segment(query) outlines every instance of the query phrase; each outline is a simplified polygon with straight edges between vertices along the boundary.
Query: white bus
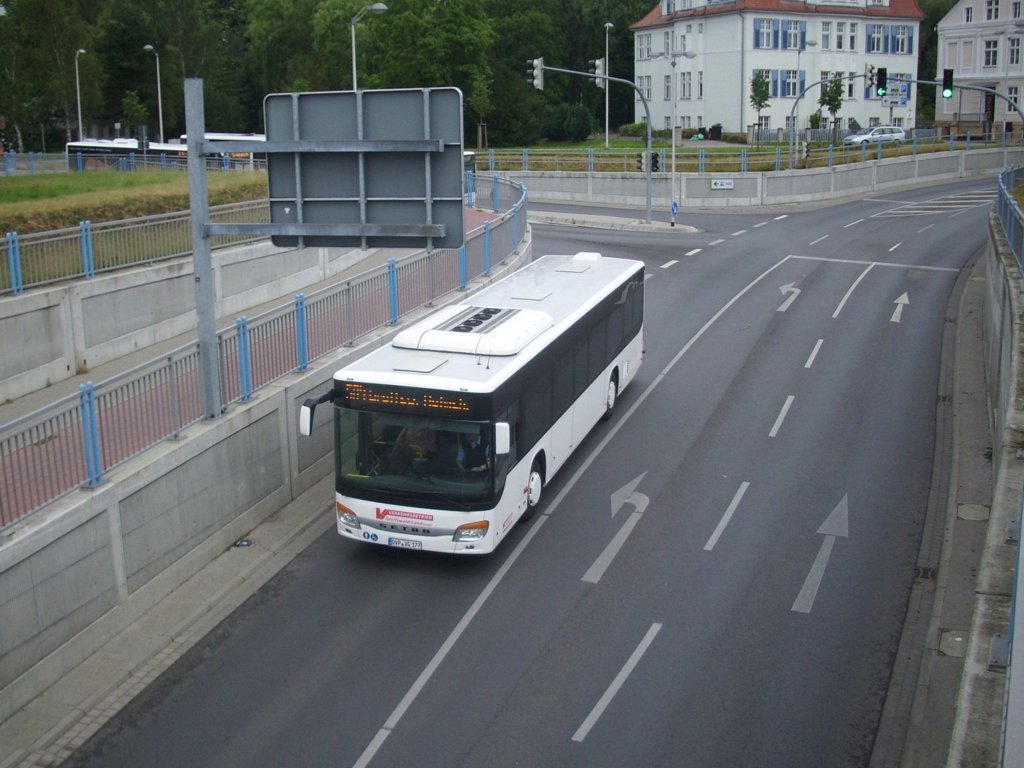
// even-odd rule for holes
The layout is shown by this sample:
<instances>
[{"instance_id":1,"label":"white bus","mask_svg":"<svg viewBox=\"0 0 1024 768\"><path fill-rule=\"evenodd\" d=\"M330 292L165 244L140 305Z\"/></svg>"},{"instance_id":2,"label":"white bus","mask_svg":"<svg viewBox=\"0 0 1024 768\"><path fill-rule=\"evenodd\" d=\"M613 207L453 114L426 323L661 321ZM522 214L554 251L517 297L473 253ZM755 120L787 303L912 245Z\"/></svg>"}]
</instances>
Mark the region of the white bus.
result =
<instances>
[{"instance_id":1,"label":"white bus","mask_svg":"<svg viewBox=\"0 0 1024 768\"><path fill-rule=\"evenodd\" d=\"M598 421L609 416L621 391L633 379L641 362L644 306L644 265L640 261L605 258L593 252L570 256L545 256L472 296L471 302L445 307L397 334L392 342L335 373L331 391L302 404L299 432L310 435L314 407L323 402L333 402L337 530L342 536L380 545L452 553L488 553L495 549L519 519L529 518L541 500L542 489Z\"/></svg>"}]
</instances>

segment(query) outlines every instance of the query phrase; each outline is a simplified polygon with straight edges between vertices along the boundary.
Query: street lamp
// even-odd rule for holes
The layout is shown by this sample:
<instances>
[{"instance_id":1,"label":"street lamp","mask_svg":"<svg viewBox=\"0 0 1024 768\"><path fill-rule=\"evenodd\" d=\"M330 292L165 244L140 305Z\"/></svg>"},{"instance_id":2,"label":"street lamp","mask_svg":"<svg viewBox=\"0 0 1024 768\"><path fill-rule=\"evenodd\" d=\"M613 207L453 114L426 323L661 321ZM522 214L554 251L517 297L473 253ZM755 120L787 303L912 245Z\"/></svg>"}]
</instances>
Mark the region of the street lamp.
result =
<instances>
[{"instance_id":1,"label":"street lamp","mask_svg":"<svg viewBox=\"0 0 1024 768\"><path fill-rule=\"evenodd\" d=\"M78 121L78 140L83 141L83 129L81 105L79 69L78 57L87 52L83 49L77 49L75 56L75 68L76 90L77 111Z\"/></svg>"},{"instance_id":2,"label":"street lamp","mask_svg":"<svg viewBox=\"0 0 1024 768\"><path fill-rule=\"evenodd\" d=\"M360 19L368 13L382 13L388 10L387 5L382 2L377 2L372 4L364 6L351 20L351 41L352 63L352 90L357 91L356 36L356 26Z\"/></svg>"},{"instance_id":3,"label":"street lamp","mask_svg":"<svg viewBox=\"0 0 1024 768\"><path fill-rule=\"evenodd\" d=\"M160 63L159 54L152 45L148 44L143 47L143 50L149 51L154 54L156 61L157 91L158 101L159 129L159 140L161 144L164 143L164 131L162 109L162 96L160 70Z\"/></svg>"},{"instance_id":4,"label":"street lamp","mask_svg":"<svg viewBox=\"0 0 1024 768\"><path fill-rule=\"evenodd\" d=\"M813 40L804 40L804 47L798 47L797 53L796 84L796 94L798 101L801 97L800 80L800 57L804 48L812 48L817 46L817 41ZM799 115L799 105L797 105L795 124L793 128L795 132L800 124Z\"/></svg>"},{"instance_id":5,"label":"street lamp","mask_svg":"<svg viewBox=\"0 0 1024 768\"><path fill-rule=\"evenodd\" d=\"M605 49L604 72L606 76L610 74L609 59L609 31L614 28L614 24L610 22L604 23L605 35ZM608 82L605 80L605 149L609 148L609 93Z\"/></svg>"}]
</instances>

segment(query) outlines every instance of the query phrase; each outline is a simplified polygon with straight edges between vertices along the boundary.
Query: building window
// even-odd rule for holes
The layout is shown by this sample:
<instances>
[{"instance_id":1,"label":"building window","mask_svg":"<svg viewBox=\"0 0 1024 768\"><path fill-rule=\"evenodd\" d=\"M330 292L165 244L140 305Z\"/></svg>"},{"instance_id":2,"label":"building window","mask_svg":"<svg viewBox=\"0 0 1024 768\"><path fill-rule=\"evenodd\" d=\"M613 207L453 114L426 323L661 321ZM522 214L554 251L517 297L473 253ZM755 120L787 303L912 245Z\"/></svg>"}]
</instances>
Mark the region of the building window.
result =
<instances>
[{"instance_id":1,"label":"building window","mask_svg":"<svg viewBox=\"0 0 1024 768\"><path fill-rule=\"evenodd\" d=\"M844 48L845 22L836 22L836 29L835 46L837 50L841 50Z\"/></svg>"},{"instance_id":2,"label":"building window","mask_svg":"<svg viewBox=\"0 0 1024 768\"><path fill-rule=\"evenodd\" d=\"M785 70L785 76L784 97L791 97L795 98L799 92L798 83L798 72L795 70Z\"/></svg>"},{"instance_id":3,"label":"building window","mask_svg":"<svg viewBox=\"0 0 1024 768\"><path fill-rule=\"evenodd\" d=\"M984 67L994 67L997 65L998 55L998 40L984 40Z\"/></svg>"},{"instance_id":4,"label":"building window","mask_svg":"<svg viewBox=\"0 0 1024 768\"><path fill-rule=\"evenodd\" d=\"M1018 106L1019 94L1019 86L1010 86L1007 90L1007 97L1014 106Z\"/></svg>"},{"instance_id":5,"label":"building window","mask_svg":"<svg viewBox=\"0 0 1024 768\"><path fill-rule=\"evenodd\" d=\"M1020 38L1008 38L1008 51L1009 63L1010 65L1019 66L1020 62Z\"/></svg>"},{"instance_id":6,"label":"building window","mask_svg":"<svg viewBox=\"0 0 1024 768\"><path fill-rule=\"evenodd\" d=\"M703 71L699 71L697 74L697 99L703 99L704 96L703 91Z\"/></svg>"},{"instance_id":7,"label":"building window","mask_svg":"<svg viewBox=\"0 0 1024 768\"><path fill-rule=\"evenodd\" d=\"M664 119L664 128L670 130L671 130L671 120L670 116L666 116Z\"/></svg>"},{"instance_id":8,"label":"building window","mask_svg":"<svg viewBox=\"0 0 1024 768\"><path fill-rule=\"evenodd\" d=\"M964 10L964 23L972 23L973 19L973 7L967 6Z\"/></svg>"},{"instance_id":9,"label":"building window","mask_svg":"<svg viewBox=\"0 0 1024 768\"><path fill-rule=\"evenodd\" d=\"M1014 0L1011 6L1012 10L1012 19L1021 19L1021 4L1020 0Z\"/></svg>"},{"instance_id":10,"label":"building window","mask_svg":"<svg viewBox=\"0 0 1024 768\"><path fill-rule=\"evenodd\" d=\"M999 0L985 0L985 16L986 20L998 20L999 16Z\"/></svg>"},{"instance_id":11,"label":"building window","mask_svg":"<svg viewBox=\"0 0 1024 768\"><path fill-rule=\"evenodd\" d=\"M671 75L666 75L668 76L664 76L664 100L671 100L672 96L672 79Z\"/></svg>"},{"instance_id":12,"label":"building window","mask_svg":"<svg viewBox=\"0 0 1024 768\"><path fill-rule=\"evenodd\" d=\"M849 23L849 42L848 49L851 51L855 51L857 48L857 23Z\"/></svg>"},{"instance_id":13,"label":"building window","mask_svg":"<svg viewBox=\"0 0 1024 768\"><path fill-rule=\"evenodd\" d=\"M831 48L831 22L826 21L821 23L821 46L823 50L827 50Z\"/></svg>"},{"instance_id":14,"label":"building window","mask_svg":"<svg viewBox=\"0 0 1024 768\"><path fill-rule=\"evenodd\" d=\"M682 33L679 37L679 45L678 52L686 52L687 48L686 39L686 35Z\"/></svg>"},{"instance_id":15,"label":"building window","mask_svg":"<svg viewBox=\"0 0 1024 768\"><path fill-rule=\"evenodd\" d=\"M847 82L847 98L852 100L855 96L855 81L853 77L856 73L850 72L848 73L849 79L845 82Z\"/></svg>"},{"instance_id":16,"label":"building window","mask_svg":"<svg viewBox=\"0 0 1024 768\"><path fill-rule=\"evenodd\" d=\"M894 48L893 53L899 53L904 54L909 53L909 40L910 30L908 26L902 25L895 26Z\"/></svg>"},{"instance_id":17,"label":"building window","mask_svg":"<svg viewBox=\"0 0 1024 768\"><path fill-rule=\"evenodd\" d=\"M680 99L688 100L692 98L692 75L688 72L680 73L680 79L679 83L680 87Z\"/></svg>"},{"instance_id":18,"label":"building window","mask_svg":"<svg viewBox=\"0 0 1024 768\"><path fill-rule=\"evenodd\" d=\"M671 53L672 34L670 30L663 33L663 49L665 53Z\"/></svg>"},{"instance_id":19,"label":"building window","mask_svg":"<svg viewBox=\"0 0 1024 768\"><path fill-rule=\"evenodd\" d=\"M784 47L788 49L800 49L800 21L786 21Z\"/></svg>"},{"instance_id":20,"label":"building window","mask_svg":"<svg viewBox=\"0 0 1024 768\"><path fill-rule=\"evenodd\" d=\"M649 59L651 56L651 33L637 35L637 56L638 60Z\"/></svg>"},{"instance_id":21,"label":"building window","mask_svg":"<svg viewBox=\"0 0 1024 768\"><path fill-rule=\"evenodd\" d=\"M701 24L698 24L698 33L703 33L704 29L703 28L703 23L699 23Z\"/></svg>"},{"instance_id":22,"label":"building window","mask_svg":"<svg viewBox=\"0 0 1024 768\"><path fill-rule=\"evenodd\" d=\"M758 48L772 48L772 23L771 19L761 19L758 31Z\"/></svg>"},{"instance_id":23,"label":"building window","mask_svg":"<svg viewBox=\"0 0 1024 768\"><path fill-rule=\"evenodd\" d=\"M883 43L882 39L883 29L883 25L868 25L868 52L873 53L879 53L883 52Z\"/></svg>"}]
</instances>

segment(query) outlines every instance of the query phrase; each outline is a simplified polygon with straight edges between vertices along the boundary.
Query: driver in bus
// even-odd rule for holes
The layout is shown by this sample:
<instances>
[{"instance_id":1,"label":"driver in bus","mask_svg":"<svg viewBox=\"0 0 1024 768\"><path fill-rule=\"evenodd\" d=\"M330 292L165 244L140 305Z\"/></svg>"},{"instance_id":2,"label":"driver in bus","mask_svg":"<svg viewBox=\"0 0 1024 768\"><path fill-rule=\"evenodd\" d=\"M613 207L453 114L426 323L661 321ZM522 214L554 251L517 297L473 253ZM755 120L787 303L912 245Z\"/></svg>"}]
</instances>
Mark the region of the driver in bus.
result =
<instances>
[{"instance_id":1,"label":"driver in bus","mask_svg":"<svg viewBox=\"0 0 1024 768\"><path fill-rule=\"evenodd\" d=\"M460 446L456 460L456 463L460 470L471 472L484 472L490 468L491 458L490 446L486 444L479 433L468 437Z\"/></svg>"}]
</instances>

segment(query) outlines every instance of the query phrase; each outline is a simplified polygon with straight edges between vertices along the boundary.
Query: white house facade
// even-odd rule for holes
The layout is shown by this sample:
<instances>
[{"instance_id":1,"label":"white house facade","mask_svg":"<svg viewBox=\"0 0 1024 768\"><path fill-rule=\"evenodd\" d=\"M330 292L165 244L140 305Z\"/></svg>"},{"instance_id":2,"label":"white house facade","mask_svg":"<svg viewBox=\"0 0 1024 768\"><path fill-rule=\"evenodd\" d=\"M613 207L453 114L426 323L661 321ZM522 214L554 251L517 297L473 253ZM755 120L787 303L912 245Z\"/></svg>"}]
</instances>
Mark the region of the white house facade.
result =
<instances>
[{"instance_id":1,"label":"white house facade","mask_svg":"<svg viewBox=\"0 0 1024 768\"><path fill-rule=\"evenodd\" d=\"M944 128L960 133L972 130L1012 132L1021 128L1022 118L1001 96L1019 106L1024 77L1021 56L1024 22L1021 0L960 0L937 25L938 48L936 81L941 82L944 69L954 70L954 89L952 99L943 99L940 85L936 97L936 122ZM957 87L959 85L978 86L995 90L1001 97Z\"/></svg>"},{"instance_id":2,"label":"white house facade","mask_svg":"<svg viewBox=\"0 0 1024 768\"><path fill-rule=\"evenodd\" d=\"M914 128L916 86L908 80L917 79L919 24L924 15L915 0L663 0L631 28L635 41L635 78L649 105L653 128L721 126L724 132L745 132L759 122L765 128L807 127L821 95L819 81L832 79L836 74L844 78L844 102L835 117L841 127L887 125ZM770 100L760 114L750 105L751 84L759 70L769 83ZM888 95L879 99L864 78L871 68L887 69ZM635 122L646 121L645 108L638 97L635 106ZM797 95L810 86L799 101Z\"/></svg>"}]
</instances>

